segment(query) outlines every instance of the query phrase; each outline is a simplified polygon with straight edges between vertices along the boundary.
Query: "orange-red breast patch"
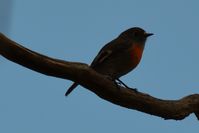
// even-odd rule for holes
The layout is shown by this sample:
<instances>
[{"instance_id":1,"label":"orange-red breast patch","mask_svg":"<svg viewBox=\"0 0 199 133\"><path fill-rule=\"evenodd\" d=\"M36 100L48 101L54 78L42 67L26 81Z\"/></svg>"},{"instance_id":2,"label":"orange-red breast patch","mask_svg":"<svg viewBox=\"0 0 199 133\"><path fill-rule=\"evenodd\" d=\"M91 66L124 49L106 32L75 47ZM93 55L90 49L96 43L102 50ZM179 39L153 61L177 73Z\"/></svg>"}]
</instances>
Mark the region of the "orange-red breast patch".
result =
<instances>
[{"instance_id":1,"label":"orange-red breast patch","mask_svg":"<svg viewBox=\"0 0 199 133\"><path fill-rule=\"evenodd\" d=\"M142 53L143 53L144 46L138 44L134 44L132 47L130 53L131 51L131 57L133 65L136 66L138 65L142 57Z\"/></svg>"}]
</instances>

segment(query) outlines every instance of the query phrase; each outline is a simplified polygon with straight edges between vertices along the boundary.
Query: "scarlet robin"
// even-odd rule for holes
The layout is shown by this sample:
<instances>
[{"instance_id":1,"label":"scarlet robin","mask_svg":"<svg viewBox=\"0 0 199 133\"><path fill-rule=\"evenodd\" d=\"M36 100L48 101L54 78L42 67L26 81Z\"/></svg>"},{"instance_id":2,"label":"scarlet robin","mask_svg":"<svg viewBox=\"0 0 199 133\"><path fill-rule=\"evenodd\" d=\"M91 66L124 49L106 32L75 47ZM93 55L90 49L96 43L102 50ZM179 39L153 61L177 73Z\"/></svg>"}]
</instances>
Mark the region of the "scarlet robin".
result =
<instances>
[{"instance_id":1,"label":"scarlet robin","mask_svg":"<svg viewBox=\"0 0 199 133\"><path fill-rule=\"evenodd\" d=\"M90 66L92 68L97 72L107 76L114 80L114 81L117 80L124 84L118 79L122 76L133 70L139 63L142 57L142 55L147 37L148 37L154 34L150 33L146 33L143 29L138 27L134 27L127 30L123 32L116 38L107 44L100 50L98 54L93 61ZM73 83L70 87L65 94L65 96L68 96L78 85L78 83Z\"/></svg>"}]
</instances>

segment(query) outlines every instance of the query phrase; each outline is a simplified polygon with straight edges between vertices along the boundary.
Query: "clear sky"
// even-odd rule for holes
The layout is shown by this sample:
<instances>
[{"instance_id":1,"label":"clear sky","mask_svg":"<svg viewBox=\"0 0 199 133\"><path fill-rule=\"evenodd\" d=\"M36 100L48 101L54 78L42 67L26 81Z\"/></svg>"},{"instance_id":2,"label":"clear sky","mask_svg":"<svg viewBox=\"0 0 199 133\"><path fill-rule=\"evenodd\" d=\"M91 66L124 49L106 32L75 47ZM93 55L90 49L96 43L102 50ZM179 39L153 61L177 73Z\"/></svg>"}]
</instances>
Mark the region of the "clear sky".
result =
<instances>
[{"instance_id":1,"label":"clear sky","mask_svg":"<svg viewBox=\"0 0 199 133\"><path fill-rule=\"evenodd\" d=\"M26 47L51 57L72 61L90 63L102 46L116 37L123 31L129 28L136 26L144 28L147 32L151 32L155 34L147 42L142 61L135 70L121 79L130 86L138 88L138 90L163 99L178 99L187 95L195 93L199 93L199 45L198 41L199 21L199 2L195 0L149 0L117 0L57 0L0 0L1 9L0 20L0 32L2 32L12 39ZM138 132L185 133L189 132L194 133L198 133L199 129L199 124L196 118L193 114L181 121L167 120L136 111L117 106L98 97L93 93L79 86L67 99L64 95L67 88L71 85L71 81L46 76L20 66L0 57L0 132L3 133L72 133L94 133L111 132L115 133L128 132Z\"/></svg>"}]
</instances>

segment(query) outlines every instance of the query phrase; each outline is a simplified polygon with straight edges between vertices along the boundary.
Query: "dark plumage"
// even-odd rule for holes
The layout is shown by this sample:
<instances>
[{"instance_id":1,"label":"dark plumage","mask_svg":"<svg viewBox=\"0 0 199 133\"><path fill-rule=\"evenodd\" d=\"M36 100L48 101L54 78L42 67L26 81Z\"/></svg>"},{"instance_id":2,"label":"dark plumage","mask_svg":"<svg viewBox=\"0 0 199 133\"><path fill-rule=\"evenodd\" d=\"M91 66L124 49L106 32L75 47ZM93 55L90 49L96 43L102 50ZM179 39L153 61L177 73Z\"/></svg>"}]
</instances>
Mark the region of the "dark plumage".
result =
<instances>
[{"instance_id":1,"label":"dark plumage","mask_svg":"<svg viewBox=\"0 0 199 133\"><path fill-rule=\"evenodd\" d=\"M135 68L139 63L141 59L145 44L147 37L148 37L154 34L150 33L147 33L142 29L138 27L134 27L127 30L121 33L118 37L107 44L101 49L93 61L90 66L91 67L97 72L110 77L111 79L115 80L126 74ZM65 95L65 96L69 95L72 90L79 84L77 83L73 83L73 84L68 90Z\"/></svg>"}]
</instances>

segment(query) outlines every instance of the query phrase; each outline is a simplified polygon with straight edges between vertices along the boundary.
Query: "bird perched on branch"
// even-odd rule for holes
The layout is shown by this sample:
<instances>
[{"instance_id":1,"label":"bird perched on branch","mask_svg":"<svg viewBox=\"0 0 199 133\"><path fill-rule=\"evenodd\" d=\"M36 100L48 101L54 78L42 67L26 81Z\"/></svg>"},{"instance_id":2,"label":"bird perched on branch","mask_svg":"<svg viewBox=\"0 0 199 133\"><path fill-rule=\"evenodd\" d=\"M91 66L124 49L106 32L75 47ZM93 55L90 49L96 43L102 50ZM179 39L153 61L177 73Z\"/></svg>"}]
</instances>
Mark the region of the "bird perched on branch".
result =
<instances>
[{"instance_id":1,"label":"bird perched on branch","mask_svg":"<svg viewBox=\"0 0 199 133\"><path fill-rule=\"evenodd\" d=\"M123 83L119 78L124 75L133 70L139 63L142 57L142 55L144 48L146 40L149 36L153 35L152 33L148 33L143 30L143 29L138 27L134 27L127 30L123 32L116 38L107 44L102 48L94 59L90 66L92 68L97 72L99 73L107 76L115 82L117 80L121 85L122 83L125 87L129 87ZM65 94L65 96L68 96L78 85L78 83L74 82L69 88Z\"/></svg>"}]
</instances>

